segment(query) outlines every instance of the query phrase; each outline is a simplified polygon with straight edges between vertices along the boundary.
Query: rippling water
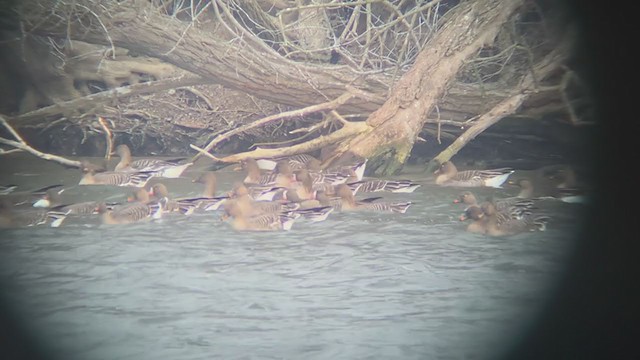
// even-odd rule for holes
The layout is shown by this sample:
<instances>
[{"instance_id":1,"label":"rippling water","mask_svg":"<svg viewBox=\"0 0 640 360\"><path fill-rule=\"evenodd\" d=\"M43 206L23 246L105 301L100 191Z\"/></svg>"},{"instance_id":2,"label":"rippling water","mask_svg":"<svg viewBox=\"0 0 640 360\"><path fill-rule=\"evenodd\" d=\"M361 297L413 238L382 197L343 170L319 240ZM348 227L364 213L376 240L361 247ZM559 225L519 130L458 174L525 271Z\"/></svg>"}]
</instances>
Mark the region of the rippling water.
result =
<instances>
[{"instance_id":1,"label":"rippling water","mask_svg":"<svg viewBox=\"0 0 640 360\"><path fill-rule=\"evenodd\" d=\"M173 359L326 358L472 359L495 358L524 332L552 294L556 279L562 273L571 250L574 231L581 212L580 205L546 202L540 206L554 217L545 233L524 234L508 238L492 238L466 233L457 218L463 207L450 203L460 190L424 185L412 194L382 194L388 199L415 201L406 214L336 213L323 223L297 222L289 233L237 233L212 213L165 217L158 221L121 226L107 226L68 219L61 228L43 227L0 231L0 278L3 293L27 326L54 354L69 359ZM38 170L25 161L12 167L11 175L2 174L2 181L38 186L57 181L72 185L80 179L77 171L32 161ZM66 191L68 198L107 198L119 201L123 188L73 186ZM201 189L186 178L163 181L178 195L197 194ZM221 173L220 190L228 190L238 174ZM493 193L492 189L476 192L482 197ZM514 191L498 190L498 195L514 195Z\"/></svg>"}]
</instances>

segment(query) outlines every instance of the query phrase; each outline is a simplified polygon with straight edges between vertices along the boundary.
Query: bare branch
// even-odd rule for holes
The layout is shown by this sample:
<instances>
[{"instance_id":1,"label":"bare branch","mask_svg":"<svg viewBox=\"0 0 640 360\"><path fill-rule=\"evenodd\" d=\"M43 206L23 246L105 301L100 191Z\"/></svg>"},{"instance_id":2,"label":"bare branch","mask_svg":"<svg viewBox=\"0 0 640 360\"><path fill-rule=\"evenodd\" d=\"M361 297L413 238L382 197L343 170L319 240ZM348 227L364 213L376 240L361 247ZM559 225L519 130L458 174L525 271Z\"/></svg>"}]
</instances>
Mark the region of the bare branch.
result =
<instances>
[{"instance_id":1,"label":"bare branch","mask_svg":"<svg viewBox=\"0 0 640 360\"><path fill-rule=\"evenodd\" d=\"M230 163L237 162L247 158L265 158L278 157L310 152L321 148L325 146L339 142L357 135L371 131L372 128L364 122L351 122L346 124L340 129L326 136L321 136L303 143L281 148L269 149L259 148L252 151L232 155L218 159L218 161Z\"/></svg>"},{"instance_id":2,"label":"bare branch","mask_svg":"<svg viewBox=\"0 0 640 360\"><path fill-rule=\"evenodd\" d=\"M81 168L81 163L78 161L70 160L63 157L46 153L41 152L24 143L6 139L0 137L0 143L14 147L14 148L26 151L36 156L49 161L53 161L59 163L63 165L72 167Z\"/></svg>"},{"instance_id":3,"label":"bare branch","mask_svg":"<svg viewBox=\"0 0 640 360\"><path fill-rule=\"evenodd\" d=\"M109 160L111 157L113 145L113 136L111 131L108 125L107 124L107 120L102 117L98 117L98 121L105 133L106 142L107 146L105 153L105 159Z\"/></svg>"},{"instance_id":4,"label":"bare branch","mask_svg":"<svg viewBox=\"0 0 640 360\"><path fill-rule=\"evenodd\" d=\"M239 127L224 134L218 136L211 141L203 150L207 152L214 148L218 144L222 141L253 128L281 119L290 118L298 116L302 116L321 111L334 109L345 103L349 100L359 95L354 92L349 90L339 97L331 101L297 110L285 112L266 117L243 126ZM201 152L193 157L192 161L195 161L201 153Z\"/></svg>"},{"instance_id":5,"label":"bare branch","mask_svg":"<svg viewBox=\"0 0 640 360\"><path fill-rule=\"evenodd\" d=\"M145 82L113 89L59 103L35 110L12 118L12 122L22 125L45 118L43 117L58 115L80 109L92 108L116 99L120 99L136 95L151 93L184 86L196 85L208 82L199 76L183 76L178 77L149 82Z\"/></svg>"}]
</instances>

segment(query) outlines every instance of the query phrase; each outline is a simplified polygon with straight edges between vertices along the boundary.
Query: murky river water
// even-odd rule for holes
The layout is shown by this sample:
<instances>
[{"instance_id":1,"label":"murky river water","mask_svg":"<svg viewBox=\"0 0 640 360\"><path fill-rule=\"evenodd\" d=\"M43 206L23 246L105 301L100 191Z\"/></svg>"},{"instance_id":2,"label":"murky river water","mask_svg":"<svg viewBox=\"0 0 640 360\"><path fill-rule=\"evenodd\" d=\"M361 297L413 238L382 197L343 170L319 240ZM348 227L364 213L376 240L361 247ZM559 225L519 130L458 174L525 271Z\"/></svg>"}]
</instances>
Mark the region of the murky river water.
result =
<instances>
[{"instance_id":1,"label":"murky river water","mask_svg":"<svg viewBox=\"0 0 640 360\"><path fill-rule=\"evenodd\" d=\"M406 214L337 213L320 223L297 222L289 233L237 233L212 213L165 217L158 221L122 226L103 226L98 223L69 219L59 228L41 227L0 231L0 283L3 296L15 307L14 311L53 354L69 359L301 359L363 359L493 359L523 334L551 295L557 278L564 270L581 212L580 205L550 201L542 207L553 216L546 232L525 234L507 238L492 238L466 233L458 218L463 207L450 203L460 190L429 185L422 175L403 175L426 183L412 194L383 194L384 198L415 201ZM81 173L22 155L3 157L1 182L33 188L53 183L77 184ZM72 186L65 191L68 200L108 198L122 201L124 188L93 186ZM202 189L188 179L172 179L163 181L175 195L197 195ZM228 190L239 173L221 172L219 190ZM514 195L516 190L498 190L498 195ZM482 198L493 190L476 191ZM195 177L198 167L184 175Z\"/></svg>"}]
</instances>

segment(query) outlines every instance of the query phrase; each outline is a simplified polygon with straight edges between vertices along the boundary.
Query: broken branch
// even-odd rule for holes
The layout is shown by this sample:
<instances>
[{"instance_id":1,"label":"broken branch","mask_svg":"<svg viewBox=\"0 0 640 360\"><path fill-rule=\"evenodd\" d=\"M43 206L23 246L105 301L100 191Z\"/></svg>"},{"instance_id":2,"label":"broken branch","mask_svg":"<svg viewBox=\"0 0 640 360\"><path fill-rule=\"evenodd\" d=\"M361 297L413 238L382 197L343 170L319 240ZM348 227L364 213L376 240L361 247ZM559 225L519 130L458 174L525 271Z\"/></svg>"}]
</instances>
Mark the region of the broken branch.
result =
<instances>
[{"instance_id":1,"label":"broken branch","mask_svg":"<svg viewBox=\"0 0 640 360\"><path fill-rule=\"evenodd\" d=\"M351 122L347 123L340 129L328 135L324 135L300 144L293 145L288 147L268 149L260 148L250 151L236 154L217 159L218 161L230 163L237 162L247 158L267 158L287 156L302 153L310 152L359 134L370 131L372 128L364 121L362 122Z\"/></svg>"},{"instance_id":2,"label":"broken branch","mask_svg":"<svg viewBox=\"0 0 640 360\"><path fill-rule=\"evenodd\" d=\"M45 117L58 115L71 112L85 108L92 108L98 105L109 102L115 98L124 98L140 94L153 93L178 87L206 83L207 81L200 77L196 76L187 76L135 84L97 93L67 101L58 103L17 116L11 120L22 125L31 122L40 120Z\"/></svg>"},{"instance_id":3,"label":"broken branch","mask_svg":"<svg viewBox=\"0 0 640 360\"><path fill-rule=\"evenodd\" d=\"M355 89L348 89L348 91L332 101L310 106L297 110L284 112L279 114L272 115L237 128L226 133L220 135L215 138L202 150L208 152L221 142L233 136L259 126L281 119L289 118L297 116L302 116L324 110L332 110L342 105L352 98L361 95L356 93ZM203 153L199 151L190 161L194 161Z\"/></svg>"},{"instance_id":4,"label":"broken branch","mask_svg":"<svg viewBox=\"0 0 640 360\"><path fill-rule=\"evenodd\" d=\"M111 156L113 145L113 140L112 133L107 125L106 120L102 117L98 117L98 121L101 126L105 132L106 143L107 145L105 156L105 159L109 160Z\"/></svg>"},{"instance_id":5,"label":"broken branch","mask_svg":"<svg viewBox=\"0 0 640 360\"><path fill-rule=\"evenodd\" d=\"M78 161L70 160L59 156L41 152L25 144L15 141L9 140L4 138L0 138L0 143L12 146L18 149L26 151L36 156L49 161L53 161L61 164L67 166L81 168L81 163Z\"/></svg>"}]
</instances>

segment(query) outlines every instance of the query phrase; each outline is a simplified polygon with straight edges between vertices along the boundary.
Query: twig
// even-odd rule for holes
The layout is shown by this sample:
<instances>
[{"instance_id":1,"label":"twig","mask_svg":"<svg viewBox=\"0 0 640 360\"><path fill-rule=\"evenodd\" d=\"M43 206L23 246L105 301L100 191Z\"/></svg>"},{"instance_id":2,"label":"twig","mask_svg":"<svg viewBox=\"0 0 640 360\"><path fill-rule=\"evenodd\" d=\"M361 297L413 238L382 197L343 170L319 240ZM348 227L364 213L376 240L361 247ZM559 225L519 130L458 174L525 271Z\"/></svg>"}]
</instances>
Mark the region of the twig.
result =
<instances>
[{"instance_id":1,"label":"twig","mask_svg":"<svg viewBox=\"0 0 640 360\"><path fill-rule=\"evenodd\" d=\"M150 82L146 82L118 88L59 103L32 111L13 118L13 121L22 123L42 119L43 117L61 114L69 112L69 110L92 106L93 107L112 100L115 98L121 98L141 94L157 92L187 85L195 85L204 83L208 83L208 81L198 76L183 76Z\"/></svg>"},{"instance_id":2,"label":"twig","mask_svg":"<svg viewBox=\"0 0 640 360\"><path fill-rule=\"evenodd\" d=\"M441 126L440 115L439 106L437 105L435 105L435 109L437 113L437 138L438 144L441 144Z\"/></svg>"},{"instance_id":3,"label":"twig","mask_svg":"<svg viewBox=\"0 0 640 360\"><path fill-rule=\"evenodd\" d=\"M489 111L481 116L475 124L468 129L461 135L449 146L434 158L430 163L429 168L435 167L436 164L441 164L449 160L470 141L486 129L510 114L516 111L528 96L525 94L517 94L502 101Z\"/></svg>"},{"instance_id":4,"label":"twig","mask_svg":"<svg viewBox=\"0 0 640 360\"><path fill-rule=\"evenodd\" d=\"M195 150L199 152L199 153L208 157L212 159L217 162L218 162L222 161L218 158L214 156L205 150L196 146L197 145L190 144L190 147Z\"/></svg>"},{"instance_id":5,"label":"twig","mask_svg":"<svg viewBox=\"0 0 640 360\"><path fill-rule=\"evenodd\" d=\"M249 157L254 158L265 158L278 157L310 152L331 144L339 142L362 133L369 132L373 128L364 122L351 122L346 124L340 129L328 135L318 137L303 143L283 148L268 149L260 148L247 152L232 155L219 159L212 156L215 160L229 163L238 162Z\"/></svg>"},{"instance_id":6,"label":"twig","mask_svg":"<svg viewBox=\"0 0 640 360\"><path fill-rule=\"evenodd\" d=\"M4 116L0 115L0 122L11 134L17 140L22 144L26 144L26 143L23 138L19 135L7 121Z\"/></svg>"},{"instance_id":7,"label":"twig","mask_svg":"<svg viewBox=\"0 0 640 360\"><path fill-rule=\"evenodd\" d=\"M0 143L12 146L18 149L26 151L36 156L49 161L54 161L66 166L81 168L81 163L78 161L70 160L59 156L41 152L35 149L24 143L6 139L0 137Z\"/></svg>"},{"instance_id":8,"label":"twig","mask_svg":"<svg viewBox=\"0 0 640 360\"><path fill-rule=\"evenodd\" d=\"M110 45L112 53L112 57L115 61L115 53L116 55L115 47L113 41L110 36L106 27L98 15L93 11L87 7L83 5L79 4L75 4L78 6L83 8L93 15L98 21L105 33L105 35Z\"/></svg>"},{"instance_id":9,"label":"twig","mask_svg":"<svg viewBox=\"0 0 640 360\"><path fill-rule=\"evenodd\" d=\"M331 110L331 115L332 115L339 121L344 125L348 123L348 121L343 117L335 110Z\"/></svg>"},{"instance_id":10,"label":"twig","mask_svg":"<svg viewBox=\"0 0 640 360\"><path fill-rule=\"evenodd\" d=\"M212 104L211 102L206 95L205 95L200 91L191 87L181 87L176 90L181 90L189 92L196 96L200 98L206 103L210 110L215 110L215 108Z\"/></svg>"},{"instance_id":11,"label":"twig","mask_svg":"<svg viewBox=\"0 0 640 360\"><path fill-rule=\"evenodd\" d=\"M174 45L170 50L163 54L163 56L167 56L171 54L178 46L180 43L184 38L187 32L191 27L193 24L193 22L189 22L189 23L182 33L181 35Z\"/></svg>"},{"instance_id":12,"label":"twig","mask_svg":"<svg viewBox=\"0 0 640 360\"><path fill-rule=\"evenodd\" d=\"M110 160L111 155L113 146L113 142L112 133L110 129L107 125L107 121L102 117L98 117L98 121L101 126L105 132L105 136L107 145L106 149L105 158L106 160Z\"/></svg>"},{"instance_id":13,"label":"twig","mask_svg":"<svg viewBox=\"0 0 640 360\"><path fill-rule=\"evenodd\" d=\"M218 136L209 143L203 150L207 152L214 148L214 146L230 137L248 130L280 119L289 118L297 116L303 116L312 113L329 109L334 109L345 103L352 98L359 95L355 93L355 91L349 90L334 100L292 111L285 112L269 116L237 128L226 133ZM202 152L200 152L194 156L191 161L195 161Z\"/></svg>"},{"instance_id":14,"label":"twig","mask_svg":"<svg viewBox=\"0 0 640 360\"><path fill-rule=\"evenodd\" d=\"M305 134L301 136L296 138L278 142L274 142L256 143L249 147L249 149L255 149L260 147L261 146L274 146L283 145L300 141L308 137L314 133L312 132L306 132ZM320 125L321 124L318 124L313 127Z\"/></svg>"},{"instance_id":15,"label":"twig","mask_svg":"<svg viewBox=\"0 0 640 360\"><path fill-rule=\"evenodd\" d=\"M330 120L328 119L327 119L317 124L315 124L309 127L301 128L296 129L289 131L289 134L293 134L303 132L307 132L305 133L309 134L315 131L320 128L325 127Z\"/></svg>"},{"instance_id":16,"label":"twig","mask_svg":"<svg viewBox=\"0 0 640 360\"><path fill-rule=\"evenodd\" d=\"M0 155L6 155L17 152L21 152L23 151L22 149L18 149L14 148L15 149L8 150L0 149Z\"/></svg>"}]
</instances>

